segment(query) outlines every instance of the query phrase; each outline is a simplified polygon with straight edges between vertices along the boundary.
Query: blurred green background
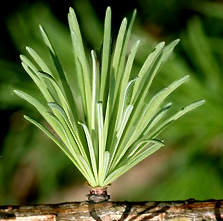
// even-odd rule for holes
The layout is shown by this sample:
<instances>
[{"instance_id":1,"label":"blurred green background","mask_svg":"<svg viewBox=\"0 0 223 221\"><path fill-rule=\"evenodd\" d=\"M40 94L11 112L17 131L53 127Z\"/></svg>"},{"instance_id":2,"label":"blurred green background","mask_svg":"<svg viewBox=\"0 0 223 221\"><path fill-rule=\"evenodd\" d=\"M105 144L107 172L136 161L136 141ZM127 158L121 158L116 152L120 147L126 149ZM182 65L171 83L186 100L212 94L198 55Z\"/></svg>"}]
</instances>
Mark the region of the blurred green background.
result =
<instances>
[{"instance_id":1,"label":"blurred green background","mask_svg":"<svg viewBox=\"0 0 223 221\"><path fill-rule=\"evenodd\" d=\"M77 13L86 47L86 51L93 49L100 55L103 30L103 21L106 8L109 4L112 9L113 30L112 35L114 40L123 16L129 17L134 8L138 8L138 13L131 40L141 39L141 46L137 55L134 70L137 71L153 48L158 42L163 41L169 42L177 38L181 39L180 43L169 60L157 76L151 90L155 92L175 79L188 74L191 76L191 80L172 95L171 99L178 108L198 99L206 99L206 104L179 120L159 137L165 140L166 146L136 166L113 183L109 190L112 200L175 200L193 198L201 200L213 198L218 199L223 198L223 90L222 86L223 74L223 1L191 0L163 0L105 1L75 0L73 1L27 1L5 2L1 12L0 59L0 112L1 116L0 151L0 205L12 204L51 203L85 200L89 188L84 186L84 179L80 173L59 148L50 141L45 135L32 125L24 120L23 114L34 116L41 121L39 114L27 103L14 95L12 89L18 88L38 94L36 87L20 65L19 54L25 53L25 46L31 46L47 60L48 58L38 27L39 23L46 29L66 70L72 69L72 54L67 19L68 7L73 7Z\"/></svg>"}]
</instances>

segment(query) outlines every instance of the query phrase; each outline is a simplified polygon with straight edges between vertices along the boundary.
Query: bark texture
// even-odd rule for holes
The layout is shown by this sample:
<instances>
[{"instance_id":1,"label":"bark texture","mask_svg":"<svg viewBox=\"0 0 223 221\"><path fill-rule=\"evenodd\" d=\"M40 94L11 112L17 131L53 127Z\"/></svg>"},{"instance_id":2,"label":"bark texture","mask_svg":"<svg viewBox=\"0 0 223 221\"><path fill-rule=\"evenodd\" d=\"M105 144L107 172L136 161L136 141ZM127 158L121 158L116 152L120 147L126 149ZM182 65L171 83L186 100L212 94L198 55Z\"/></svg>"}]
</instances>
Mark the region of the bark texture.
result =
<instances>
[{"instance_id":1,"label":"bark texture","mask_svg":"<svg viewBox=\"0 0 223 221\"><path fill-rule=\"evenodd\" d=\"M25 221L36 221L45 220L49 221L64 220L84 220L89 221L93 220L102 221L122 221L126 220L130 221L137 220L173 220L178 221L201 220L223 220L223 200L196 201L193 199L183 201L145 202L105 202L101 203L79 202L48 205L12 206L0 206L0 221L18 220Z\"/></svg>"}]
</instances>

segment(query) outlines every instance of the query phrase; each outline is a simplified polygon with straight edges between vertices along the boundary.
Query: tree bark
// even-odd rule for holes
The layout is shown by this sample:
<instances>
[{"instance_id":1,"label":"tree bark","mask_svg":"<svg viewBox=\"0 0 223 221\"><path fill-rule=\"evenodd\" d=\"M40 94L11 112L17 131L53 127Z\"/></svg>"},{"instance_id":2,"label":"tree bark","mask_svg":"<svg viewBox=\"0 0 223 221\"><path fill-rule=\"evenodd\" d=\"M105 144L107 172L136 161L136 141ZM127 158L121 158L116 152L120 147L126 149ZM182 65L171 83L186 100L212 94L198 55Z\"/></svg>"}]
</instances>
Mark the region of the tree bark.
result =
<instances>
[{"instance_id":1,"label":"tree bark","mask_svg":"<svg viewBox=\"0 0 223 221\"><path fill-rule=\"evenodd\" d=\"M62 220L66 221L73 220L84 220L89 221L93 220L102 221L120 220L119 221L126 220L130 221L141 220L173 220L177 221L202 220L223 220L223 200L196 201L193 199L183 201L176 201L132 202L107 202L99 203L81 202L67 203L48 205L12 206L0 206L0 221L13 221L17 220L26 221L37 221L44 220L51 221Z\"/></svg>"}]
</instances>

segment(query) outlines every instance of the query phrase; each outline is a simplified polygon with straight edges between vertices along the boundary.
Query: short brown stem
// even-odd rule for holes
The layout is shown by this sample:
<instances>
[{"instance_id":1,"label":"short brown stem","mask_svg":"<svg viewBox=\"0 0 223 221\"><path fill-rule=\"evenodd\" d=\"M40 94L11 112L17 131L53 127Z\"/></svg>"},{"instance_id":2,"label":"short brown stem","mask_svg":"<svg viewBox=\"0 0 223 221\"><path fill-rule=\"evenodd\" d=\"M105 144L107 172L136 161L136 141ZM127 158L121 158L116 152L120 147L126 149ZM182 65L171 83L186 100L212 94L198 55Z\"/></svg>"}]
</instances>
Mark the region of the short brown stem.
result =
<instances>
[{"instance_id":1,"label":"short brown stem","mask_svg":"<svg viewBox=\"0 0 223 221\"><path fill-rule=\"evenodd\" d=\"M88 200L89 202L98 203L105 202L109 200L110 198L110 197L107 192L107 188L109 187L106 186L104 187L91 187L90 193L86 196L88 196Z\"/></svg>"}]
</instances>

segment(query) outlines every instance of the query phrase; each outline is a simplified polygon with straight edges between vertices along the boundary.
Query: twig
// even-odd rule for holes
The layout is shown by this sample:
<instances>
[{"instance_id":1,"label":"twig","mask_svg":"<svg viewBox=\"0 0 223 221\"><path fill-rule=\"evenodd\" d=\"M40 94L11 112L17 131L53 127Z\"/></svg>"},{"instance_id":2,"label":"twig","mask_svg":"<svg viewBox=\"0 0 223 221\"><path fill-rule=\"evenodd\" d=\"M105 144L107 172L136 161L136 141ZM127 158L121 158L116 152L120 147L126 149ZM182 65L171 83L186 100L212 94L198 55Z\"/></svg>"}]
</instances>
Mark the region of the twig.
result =
<instances>
[{"instance_id":1,"label":"twig","mask_svg":"<svg viewBox=\"0 0 223 221\"><path fill-rule=\"evenodd\" d=\"M107 202L99 203L81 202L67 203L48 205L37 205L15 206L0 206L0 221L19 220L24 221L26 220L33 221L48 220L46 221L67 220L89 220L108 221L113 220L120 221L129 220L127 221L144 220L173 220L177 221L202 220L223 220L223 200L219 200L197 201L193 199L183 201L170 201L138 202Z\"/></svg>"}]
</instances>

